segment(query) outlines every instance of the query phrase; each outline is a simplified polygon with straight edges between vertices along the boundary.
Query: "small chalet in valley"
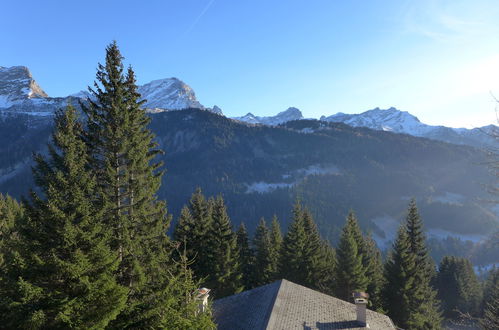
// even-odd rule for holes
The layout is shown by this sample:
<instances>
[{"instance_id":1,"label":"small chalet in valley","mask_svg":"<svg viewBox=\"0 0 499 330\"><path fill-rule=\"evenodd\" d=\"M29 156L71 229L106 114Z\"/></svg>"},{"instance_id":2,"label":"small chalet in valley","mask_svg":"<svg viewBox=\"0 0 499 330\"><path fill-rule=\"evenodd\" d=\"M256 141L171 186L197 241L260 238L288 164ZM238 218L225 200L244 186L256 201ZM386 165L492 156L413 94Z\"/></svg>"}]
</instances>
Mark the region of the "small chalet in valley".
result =
<instances>
[{"instance_id":1,"label":"small chalet in valley","mask_svg":"<svg viewBox=\"0 0 499 330\"><path fill-rule=\"evenodd\" d=\"M357 329L361 330L366 329L388 330L396 328L388 316L366 309L367 295L363 293L354 294L355 304L344 301L283 279L270 284L214 301L213 306L213 314L218 330L285 330L298 329L302 330Z\"/></svg>"}]
</instances>

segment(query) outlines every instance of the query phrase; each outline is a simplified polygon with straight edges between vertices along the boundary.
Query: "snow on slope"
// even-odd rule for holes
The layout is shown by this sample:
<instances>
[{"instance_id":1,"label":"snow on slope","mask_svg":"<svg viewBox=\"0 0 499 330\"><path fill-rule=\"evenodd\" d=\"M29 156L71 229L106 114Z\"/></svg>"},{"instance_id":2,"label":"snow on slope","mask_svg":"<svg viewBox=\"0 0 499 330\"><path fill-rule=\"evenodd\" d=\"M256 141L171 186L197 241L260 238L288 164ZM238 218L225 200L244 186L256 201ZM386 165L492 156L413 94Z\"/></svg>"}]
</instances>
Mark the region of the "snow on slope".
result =
<instances>
[{"instance_id":1,"label":"snow on slope","mask_svg":"<svg viewBox=\"0 0 499 330\"><path fill-rule=\"evenodd\" d=\"M82 91L63 98L52 98L47 95L34 80L28 68L23 66L15 66L10 68L0 67L0 110L4 113L9 113L13 114L18 113L29 114L37 116L53 114L57 109L65 107L70 102L77 105L79 99L93 98L88 91ZM173 110L180 110L190 108L196 108L213 112L223 116L222 110L216 105L211 108L204 107L196 98L194 91L187 84L176 78L166 78L152 81L144 85L138 87L138 91L146 101L144 108L149 112L159 112Z\"/></svg>"},{"instance_id":2,"label":"snow on slope","mask_svg":"<svg viewBox=\"0 0 499 330\"><path fill-rule=\"evenodd\" d=\"M21 66L7 67L0 67L0 108L7 108L14 105L19 104L27 100L37 98L44 98L48 96L35 81L27 67Z\"/></svg>"},{"instance_id":3,"label":"snow on slope","mask_svg":"<svg viewBox=\"0 0 499 330\"><path fill-rule=\"evenodd\" d=\"M291 107L286 110L281 112L274 116L262 117L256 116L251 113L246 114L245 116L239 117L233 117L232 119L252 124L260 124L272 126L278 125L289 121L303 119L303 116L300 110L294 107Z\"/></svg>"}]
</instances>

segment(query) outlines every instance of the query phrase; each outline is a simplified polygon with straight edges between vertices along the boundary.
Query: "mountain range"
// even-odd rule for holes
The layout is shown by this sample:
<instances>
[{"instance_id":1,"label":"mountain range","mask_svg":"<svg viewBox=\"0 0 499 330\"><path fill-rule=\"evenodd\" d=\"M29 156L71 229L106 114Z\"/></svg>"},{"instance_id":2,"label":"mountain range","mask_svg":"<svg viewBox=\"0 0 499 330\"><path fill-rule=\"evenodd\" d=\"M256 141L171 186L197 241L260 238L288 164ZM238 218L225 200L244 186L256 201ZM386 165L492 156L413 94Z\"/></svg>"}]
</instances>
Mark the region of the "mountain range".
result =
<instances>
[{"instance_id":1,"label":"mountain range","mask_svg":"<svg viewBox=\"0 0 499 330\"><path fill-rule=\"evenodd\" d=\"M246 116L232 119L224 116L218 107L206 108L200 104L191 88L176 78L157 80L139 87L148 102L145 106L152 119L150 127L165 154L161 158L167 169L159 195L168 201L169 210L176 216L198 185L209 195L223 194L235 224L244 221L252 231L261 215L268 219L277 214L284 228L289 224L291 206L298 197L312 210L323 236L335 243L348 210L355 209L364 230L371 232L381 246L387 247L404 215L409 198L416 197L430 237L441 239L449 236L462 240L478 241L499 230L499 223L494 205L484 202L492 198L483 185L497 180L484 164L490 161L486 152L468 145L485 146L478 141L489 136L475 137L471 130L454 143L444 143L441 135L428 138L433 129L458 133L466 130L425 125L412 115L392 108L387 110L374 109L359 115L339 114L319 119L304 119L299 109L291 108L273 117ZM0 192L18 196L25 195L34 182L30 173L33 152L45 153L52 126L51 114L56 109L90 96L86 93L52 99L42 90L25 67L0 68Z\"/></svg>"}]
</instances>

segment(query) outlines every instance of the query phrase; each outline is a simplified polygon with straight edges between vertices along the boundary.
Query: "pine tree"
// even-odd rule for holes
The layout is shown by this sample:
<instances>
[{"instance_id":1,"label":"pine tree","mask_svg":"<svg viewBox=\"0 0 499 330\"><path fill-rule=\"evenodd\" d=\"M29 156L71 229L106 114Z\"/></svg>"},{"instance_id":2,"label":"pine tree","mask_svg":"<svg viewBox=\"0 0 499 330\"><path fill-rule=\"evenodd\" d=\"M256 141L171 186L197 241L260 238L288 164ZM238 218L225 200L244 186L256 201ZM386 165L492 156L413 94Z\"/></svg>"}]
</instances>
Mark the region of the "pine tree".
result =
<instances>
[{"instance_id":1,"label":"pine tree","mask_svg":"<svg viewBox=\"0 0 499 330\"><path fill-rule=\"evenodd\" d=\"M226 207L222 196L218 196L213 203L212 221L206 237L208 245L206 249L207 257L209 261L207 284L214 294L216 298L220 298L237 293L241 292L243 288L242 283L242 277L239 260L240 258L237 246L237 238L232 229L230 218L228 217Z\"/></svg>"},{"instance_id":2,"label":"pine tree","mask_svg":"<svg viewBox=\"0 0 499 330\"><path fill-rule=\"evenodd\" d=\"M237 237L237 241L238 247L241 263L242 279L242 283L245 290L252 289L255 285L255 258L254 253L249 244L249 240L247 231L244 223L241 223L236 233Z\"/></svg>"},{"instance_id":3,"label":"pine tree","mask_svg":"<svg viewBox=\"0 0 499 330\"><path fill-rule=\"evenodd\" d=\"M24 216L24 208L14 198L0 194L0 315L7 315L9 301L7 291L8 293L8 287L6 286L8 282L8 270L12 265L8 262L9 256L13 251L14 242L16 241L18 236L15 227L21 221Z\"/></svg>"},{"instance_id":4,"label":"pine tree","mask_svg":"<svg viewBox=\"0 0 499 330\"><path fill-rule=\"evenodd\" d=\"M369 301L369 307L378 312L384 313L383 306L383 300L381 295L381 291L385 281L384 277L381 253L371 235L364 238L365 252L368 258L362 259L366 261L364 265L368 282L367 288L367 292L370 296Z\"/></svg>"},{"instance_id":5,"label":"pine tree","mask_svg":"<svg viewBox=\"0 0 499 330\"><path fill-rule=\"evenodd\" d=\"M14 227L17 222L23 217L24 211L21 205L14 199L9 196L5 196L0 193L0 278L4 272L2 270L4 249L7 244L7 242L14 234Z\"/></svg>"},{"instance_id":6,"label":"pine tree","mask_svg":"<svg viewBox=\"0 0 499 330\"><path fill-rule=\"evenodd\" d=\"M174 232L174 240L185 245L187 256L192 262L191 268L194 274L195 278L200 279L207 278L210 274L210 260L208 254L208 232L212 224L213 206L213 201L205 198L200 188L197 188L191 197L188 207L184 207Z\"/></svg>"},{"instance_id":7,"label":"pine tree","mask_svg":"<svg viewBox=\"0 0 499 330\"><path fill-rule=\"evenodd\" d=\"M163 293L168 280L167 272L169 265L169 245L166 233L170 219L166 214L165 203L157 200L156 194L161 183L162 172L157 169L162 165L153 161L159 152L153 140L154 136L147 127L150 119L140 107L144 101L140 101L133 70L129 68L125 74L120 51L115 42L106 48L106 60L104 65L99 64L94 89L89 89L94 98L89 100L89 104L82 104L83 110L87 117L86 141L90 149L90 156L92 168L97 174L103 196L102 208L105 225L112 229L110 244L112 250L118 254L119 265L116 274L119 284L130 290L125 309L111 326L117 328L144 327L161 327L165 313L163 301L167 298Z\"/></svg>"},{"instance_id":8,"label":"pine tree","mask_svg":"<svg viewBox=\"0 0 499 330\"><path fill-rule=\"evenodd\" d=\"M360 252L364 249L362 236L358 227L357 221L353 212L350 212L347 218L345 226L343 228L337 252L336 296L341 299L350 301L352 296L352 292L357 291L366 291L368 284L368 279L366 276L366 271L363 264L363 256ZM360 239L361 244L358 243Z\"/></svg>"},{"instance_id":9,"label":"pine tree","mask_svg":"<svg viewBox=\"0 0 499 330\"><path fill-rule=\"evenodd\" d=\"M494 285L491 288L488 298L485 302L484 316L480 323L483 329L488 330L499 329L499 281L496 281Z\"/></svg>"},{"instance_id":10,"label":"pine tree","mask_svg":"<svg viewBox=\"0 0 499 330\"><path fill-rule=\"evenodd\" d=\"M436 275L435 269L433 261L429 255L426 245L426 239L422 229L423 225L417 208L415 199L412 199L409 204L408 215L406 221L406 226L410 247L410 252L414 255L417 266L415 276L415 290L413 293L413 304L415 312L410 315L408 322L409 328L420 329L439 329L441 326L441 313L439 307L439 302L436 297L437 293L432 287L431 283Z\"/></svg>"},{"instance_id":11,"label":"pine tree","mask_svg":"<svg viewBox=\"0 0 499 330\"><path fill-rule=\"evenodd\" d=\"M253 244L255 248L255 286L258 286L270 283L274 278L276 271L272 262L272 244L269 231L264 218L261 218L256 228Z\"/></svg>"},{"instance_id":12,"label":"pine tree","mask_svg":"<svg viewBox=\"0 0 499 330\"><path fill-rule=\"evenodd\" d=\"M306 250L307 240L303 216L303 210L300 203L296 202L293 208L293 220L283 240L279 265L279 272L281 277L283 278L299 284L303 284L307 282L307 275L303 267L306 262Z\"/></svg>"},{"instance_id":13,"label":"pine tree","mask_svg":"<svg viewBox=\"0 0 499 330\"><path fill-rule=\"evenodd\" d=\"M310 288L317 289L326 292L330 292L334 282L335 258L334 250L321 238L316 224L309 210L305 208L302 213L305 233L307 238L306 245L305 259L306 263L304 269L307 275L306 281L304 285Z\"/></svg>"},{"instance_id":14,"label":"pine tree","mask_svg":"<svg viewBox=\"0 0 499 330\"><path fill-rule=\"evenodd\" d=\"M185 248L182 244L176 244L177 248L172 252L175 266L176 266L172 272L169 283L167 287L169 299L165 302L168 307L168 312L165 316L165 328L172 329L215 329L216 327L213 323L210 316L211 310L200 312L199 308L200 302L196 300L197 288L200 288L200 282L195 280L190 267L193 261L188 259ZM180 248L184 248L181 253Z\"/></svg>"},{"instance_id":15,"label":"pine tree","mask_svg":"<svg viewBox=\"0 0 499 330\"><path fill-rule=\"evenodd\" d=\"M409 204L408 214L405 225L401 226L391 256L385 266L385 275L387 283L384 289L385 306L389 316L401 327L411 329L441 329L441 316L435 290L431 287L430 282L434 273L425 243L425 239L422 229L422 224L414 199Z\"/></svg>"},{"instance_id":16,"label":"pine tree","mask_svg":"<svg viewBox=\"0 0 499 330\"><path fill-rule=\"evenodd\" d=\"M9 299L7 311L3 315L3 326L10 328L42 328L59 329L66 328L89 329L102 329L119 314L125 305L128 289L115 282L114 272L117 268L117 253L110 250L107 244L112 232L100 221L102 213L94 206L99 204L95 176L88 170L86 146L81 139L81 127L77 119L76 111L70 107L64 112L57 112L55 122L55 131L52 138L54 144L49 146L50 159L46 160L41 156L36 157L37 165L34 169L35 180L42 191L44 198L32 191L32 200L27 206L27 216L18 222L17 231L19 238L12 247L7 273L1 284L3 297Z\"/></svg>"},{"instance_id":17,"label":"pine tree","mask_svg":"<svg viewBox=\"0 0 499 330\"><path fill-rule=\"evenodd\" d=\"M278 222L277 216L274 215L271 222L269 234L270 245L269 256L269 261L270 275L271 273L270 280L271 282L278 279L279 271L279 264L280 256L283 240L282 234L279 221Z\"/></svg>"},{"instance_id":18,"label":"pine tree","mask_svg":"<svg viewBox=\"0 0 499 330\"><path fill-rule=\"evenodd\" d=\"M476 318L480 312L480 305L482 298L482 289L473 268L472 264L468 259L450 256L445 256L440 263L437 279L438 295L442 303L443 310L446 317L456 319L462 314L468 314Z\"/></svg>"},{"instance_id":19,"label":"pine tree","mask_svg":"<svg viewBox=\"0 0 499 330\"><path fill-rule=\"evenodd\" d=\"M417 266L414 255L410 251L410 247L406 229L401 226L391 252L385 265L385 272L386 284L383 289L383 296L385 303L385 309L392 320L399 326L403 328L407 328L407 321L412 311L412 305L413 293L415 282L414 274Z\"/></svg>"}]
</instances>

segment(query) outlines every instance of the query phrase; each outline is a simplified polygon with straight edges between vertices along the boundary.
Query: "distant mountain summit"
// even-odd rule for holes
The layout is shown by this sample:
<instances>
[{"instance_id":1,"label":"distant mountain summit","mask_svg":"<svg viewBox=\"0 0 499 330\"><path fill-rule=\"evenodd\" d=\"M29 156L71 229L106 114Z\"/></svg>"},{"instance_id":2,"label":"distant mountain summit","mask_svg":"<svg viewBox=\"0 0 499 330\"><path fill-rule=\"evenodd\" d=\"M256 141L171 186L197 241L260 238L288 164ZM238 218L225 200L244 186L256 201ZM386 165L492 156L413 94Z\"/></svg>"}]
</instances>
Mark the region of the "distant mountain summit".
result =
<instances>
[{"instance_id":1,"label":"distant mountain summit","mask_svg":"<svg viewBox=\"0 0 499 330\"><path fill-rule=\"evenodd\" d=\"M486 126L472 129L458 128L453 128L442 126L435 126L424 124L415 116L406 111L402 111L392 107L388 109L377 108L358 114L350 114L338 113L327 117L323 116L319 119L323 121L343 123L353 127L365 127L376 130L391 131L391 132L408 134L413 136L429 138L451 143L471 145L477 147L497 147L497 139L498 127L493 125Z\"/></svg>"},{"instance_id":2,"label":"distant mountain summit","mask_svg":"<svg viewBox=\"0 0 499 330\"><path fill-rule=\"evenodd\" d=\"M28 68L23 66L15 66L13 67L0 67L0 108L6 108L16 104L19 104L29 99L38 98L44 98L48 96L34 80Z\"/></svg>"},{"instance_id":3,"label":"distant mountain summit","mask_svg":"<svg viewBox=\"0 0 499 330\"><path fill-rule=\"evenodd\" d=\"M47 116L51 115L59 108L64 108L69 102L76 106L78 103L78 99L86 99L92 97L88 91L81 91L66 97L50 98L36 82L28 68L23 66L15 66L10 68L0 67L0 110L2 113L17 114L15 113L42 116ZM148 83L138 87L138 91L146 101L144 108L149 112L160 112L174 110L179 110L195 108L212 112L223 116L222 110L217 106L210 108L204 106L197 100L193 89L178 78L166 78L152 81Z\"/></svg>"},{"instance_id":4,"label":"distant mountain summit","mask_svg":"<svg viewBox=\"0 0 499 330\"><path fill-rule=\"evenodd\" d=\"M155 109L178 110L192 108L205 109L205 107L198 101L192 88L177 78L169 78L163 79L155 80L141 86L139 86L138 91L146 101L144 107L148 109Z\"/></svg>"},{"instance_id":5,"label":"distant mountain summit","mask_svg":"<svg viewBox=\"0 0 499 330\"><path fill-rule=\"evenodd\" d=\"M265 125L274 126L287 122L295 120L299 120L304 118L300 110L294 107L291 107L286 110L281 112L274 116L270 116L264 117L256 116L251 113L246 114L245 116L239 117L231 117L235 120L252 124L261 124Z\"/></svg>"}]
</instances>

